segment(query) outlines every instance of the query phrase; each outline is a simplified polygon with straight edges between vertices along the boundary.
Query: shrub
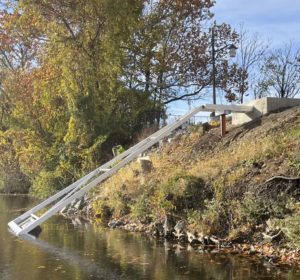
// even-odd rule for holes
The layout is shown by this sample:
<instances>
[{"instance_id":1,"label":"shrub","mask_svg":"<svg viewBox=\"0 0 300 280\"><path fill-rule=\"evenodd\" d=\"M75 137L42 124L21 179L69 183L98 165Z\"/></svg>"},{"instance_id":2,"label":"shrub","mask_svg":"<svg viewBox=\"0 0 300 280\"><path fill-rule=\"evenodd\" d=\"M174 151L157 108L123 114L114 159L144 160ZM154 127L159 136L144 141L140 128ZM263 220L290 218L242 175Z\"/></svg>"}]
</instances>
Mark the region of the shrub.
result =
<instances>
[{"instance_id":1,"label":"shrub","mask_svg":"<svg viewBox=\"0 0 300 280\"><path fill-rule=\"evenodd\" d=\"M4 172L0 171L0 192L7 193L20 193L25 194L23 193L28 193L30 185L29 179L22 173L18 170L13 169L15 170L6 171Z\"/></svg>"},{"instance_id":2,"label":"shrub","mask_svg":"<svg viewBox=\"0 0 300 280\"><path fill-rule=\"evenodd\" d=\"M279 227L283 231L289 242L291 247L299 248L300 246L300 203L295 203L295 202L290 200L290 201L291 202L287 203L287 207L292 211L292 215L285 215L283 218L279 219L280 218L271 219L270 222L272 225L272 227Z\"/></svg>"},{"instance_id":3,"label":"shrub","mask_svg":"<svg viewBox=\"0 0 300 280\"><path fill-rule=\"evenodd\" d=\"M244 195L244 199L242 203L240 208L241 210L241 220L244 220L243 219L247 222L251 224L259 224L266 220L269 216L269 212L266 205L265 204L261 199L257 198L254 194L250 193L247 193Z\"/></svg>"},{"instance_id":4,"label":"shrub","mask_svg":"<svg viewBox=\"0 0 300 280\"><path fill-rule=\"evenodd\" d=\"M94 216L95 216L97 222L103 223L107 223L112 214L112 210L110 208L107 204L107 202L99 199L97 200L96 200L92 203L92 207L94 212Z\"/></svg>"},{"instance_id":5,"label":"shrub","mask_svg":"<svg viewBox=\"0 0 300 280\"><path fill-rule=\"evenodd\" d=\"M41 198L46 198L52 195L56 192L56 190L60 189L63 187L61 183L60 178L54 174L53 173L53 172L42 171L35 179L31 188L30 191L33 195L38 197Z\"/></svg>"},{"instance_id":6,"label":"shrub","mask_svg":"<svg viewBox=\"0 0 300 280\"><path fill-rule=\"evenodd\" d=\"M152 212L151 203L149 197L147 193L145 193L138 197L138 198L135 203L131 204L130 206L131 214L133 217L138 219L142 221L143 222L150 222L152 219Z\"/></svg>"},{"instance_id":7,"label":"shrub","mask_svg":"<svg viewBox=\"0 0 300 280\"><path fill-rule=\"evenodd\" d=\"M203 206L204 200L212 197L212 193L211 189L207 186L201 178L194 176L187 175L186 173L179 173L173 177L168 180L165 184L161 185L156 193L156 197L158 198L160 207L168 212L186 212L190 209L201 209Z\"/></svg>"},{"instance_id":8,"label":"shrub","mask_svg":"<svg viewBox=\"0 0 300 280\"><path fill-rule=\"evenodd\" d=\"M298 125L297 127L291 128L289 131L289 135L294 138L299 139L300 137L300 128Z\"/></svg>"},{"instance_id":9,"label":"shrub","mask_svg":"<svg viewBox=\"0 0 300 280\"><path fill-rule=\"evenodd\" d=\"M291 158L288 163L290 167L291 167L298 173L300 173L300 160L296 158Z\"/></svg>"},{"instance_id":10,"label":"shrub","mask_svg":"<svg viewBox=\"0 0 300 280\"><path fill-rule=\"evenodd\" d=\"M67 170L63 171L62 169L58 169L54 171L41 171L37 177L35 179L30 190L31 194L40 198L46 198L52 195L58 191L64 188L71 183L71 180L72 176Z\"/></svg>"}]
</instances>

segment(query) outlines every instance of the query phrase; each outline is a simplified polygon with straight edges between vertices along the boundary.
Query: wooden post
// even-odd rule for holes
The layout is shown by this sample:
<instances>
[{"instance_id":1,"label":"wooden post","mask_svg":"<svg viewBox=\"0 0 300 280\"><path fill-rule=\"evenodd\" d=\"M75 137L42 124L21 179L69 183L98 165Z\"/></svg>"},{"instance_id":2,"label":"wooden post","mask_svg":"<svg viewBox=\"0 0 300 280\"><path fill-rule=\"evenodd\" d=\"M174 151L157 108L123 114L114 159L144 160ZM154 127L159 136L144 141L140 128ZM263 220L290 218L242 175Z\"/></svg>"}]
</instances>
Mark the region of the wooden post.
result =
<instances>
[{"instance_id":1,"label":"wooden post","mask_svg":"<svg viewBox=\"0 0 300 280\"><path fill-rule=\"evenodd\" d=\"M221 119L220 123L221 137L223 137L226 133L226 114L222 114L220 115Z\"/></svg>"}]
</instances>

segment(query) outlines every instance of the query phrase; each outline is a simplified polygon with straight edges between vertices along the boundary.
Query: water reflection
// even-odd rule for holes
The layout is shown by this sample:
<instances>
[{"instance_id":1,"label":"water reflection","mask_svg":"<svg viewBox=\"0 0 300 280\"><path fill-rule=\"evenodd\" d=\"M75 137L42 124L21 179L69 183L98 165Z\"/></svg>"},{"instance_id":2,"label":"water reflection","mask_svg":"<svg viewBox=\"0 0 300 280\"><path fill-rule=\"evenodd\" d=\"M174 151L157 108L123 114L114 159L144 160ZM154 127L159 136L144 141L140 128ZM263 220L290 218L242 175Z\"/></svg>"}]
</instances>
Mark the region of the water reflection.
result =
<instances>
[{"instance_id":1,"label":"water reflection","mask_svg":"<svg viewBox=\"0 0 300 280\"><path fill-rule=\"evenodd\" d=\"M32 237L24 236L23 239L37 247L47 253L58 258L55 260L61 260L66 262L70 265L74 267L80 267L80 270L82 270L89 274L89 278L95 276L105 275L106 279L119 279L119 275L113 270L109 267L105 266L101 264L100 265L84 257L86 254L83 256L78 252L69 250L65 248L56 247L51 244L39 239L32 239ZM59 265L54 271L58 271L63 269L63 265Z\"/></svg>"},{"instance_id":2,"label":"water reflection","mask_svg":"<svg viewBox=\"0 0 300 280\"><path fill-rule=\"evenodd\" d=\"M62 279L66 280L71 279L81 280L90 279L182 279L245 279L300 279L300 273L291 269L280 270L258 261L244 258L216 253L200 252L194 248L171 244L165 241L153 239L136 234L94 227L88 224L81 225L77 220L75 225L59 216L54 217L42 226L43 230L40 238L35 241L21 240L8 233L6 224L9 220L18 215L16 209L27 207L32 203L28 198L20 197L0 197L0 279L9 280Z\"/></svg>"}]
</instances>

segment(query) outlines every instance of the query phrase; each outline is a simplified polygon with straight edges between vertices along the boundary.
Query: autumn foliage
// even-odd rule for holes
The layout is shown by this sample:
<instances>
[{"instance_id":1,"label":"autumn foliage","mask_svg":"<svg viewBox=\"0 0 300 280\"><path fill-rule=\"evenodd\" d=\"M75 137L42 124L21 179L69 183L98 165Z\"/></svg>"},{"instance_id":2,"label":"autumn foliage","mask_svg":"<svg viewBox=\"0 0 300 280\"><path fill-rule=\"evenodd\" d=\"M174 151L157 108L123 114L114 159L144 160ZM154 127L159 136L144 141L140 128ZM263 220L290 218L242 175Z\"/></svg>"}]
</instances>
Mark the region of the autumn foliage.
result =
<instances>
[{"instance_id":1,"label":"autumn foliage","mask_svg":"<svg viewBox=\"0 0 300 280\"><path fill-rule=\"evenodd\" d=\"M199 98L205 88L210 87L212 81L210 46L210 29L203 27L213 16L210 10L215 2L207 0L147 1L136 0L120 1L97 0L85 1L79 0L71 1L23 0L18 2L10 1L10 8L2 8L0 15L0 141L1 157L0 161L1 187L7 191L23 191L31 186L30 190L34 195L46 196L65 186L108 159L112 156L111 148L116 145L129 146L144 127L158 127L165 113L166 104L180 99ZM218 69L217 85L227 91L227 97L231 100L235 100L234 88L238 87L238 81L227 78L240 71L238 67L223 63L227 56L226 46L239 40L237 34L226 24L216 25L216 45L221 63L217 65ZM18 187L10 178L20 178Z\"/></svg>"}]
</instances>

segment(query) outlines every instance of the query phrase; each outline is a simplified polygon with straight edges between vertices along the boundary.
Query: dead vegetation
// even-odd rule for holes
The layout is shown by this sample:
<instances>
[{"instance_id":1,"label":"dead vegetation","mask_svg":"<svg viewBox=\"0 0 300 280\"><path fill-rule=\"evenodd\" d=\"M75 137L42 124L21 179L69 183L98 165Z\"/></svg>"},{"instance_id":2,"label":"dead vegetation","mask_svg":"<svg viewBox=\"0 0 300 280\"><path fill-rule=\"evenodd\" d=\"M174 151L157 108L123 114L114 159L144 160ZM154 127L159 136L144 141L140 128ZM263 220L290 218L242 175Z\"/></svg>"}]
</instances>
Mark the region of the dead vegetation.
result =
<instances>
[{"instance_id":1,"label":"dead vegetation","mask_svg":"<svg viewBox=\"0 0 300 280\"><path fill-rule=\"evenodd\" d=\"M281 231L289 244L295 246L300 246L299 227L295 220L300 217L299 203L300 199L300 108L294 108L264 117L260 120L235 128L231 128L229 132L224 138L220 138L216 128L206 132L200 126L191 127L182 135L174 137L170 144L166 144L161 148L152 150L149 155L153 164L153 171L143 175L137 162L128 165L104 183L96 192L97 199L93 202L94 215L101 219L108 216L114 219L134 220L146 224L160 221L168 214L187 221L189 231L241 242L251 242L264 239L264 235L271 235L265 232L267 221L272 221L277 224L277 232Z\"/></svg>"}]
</instances>

